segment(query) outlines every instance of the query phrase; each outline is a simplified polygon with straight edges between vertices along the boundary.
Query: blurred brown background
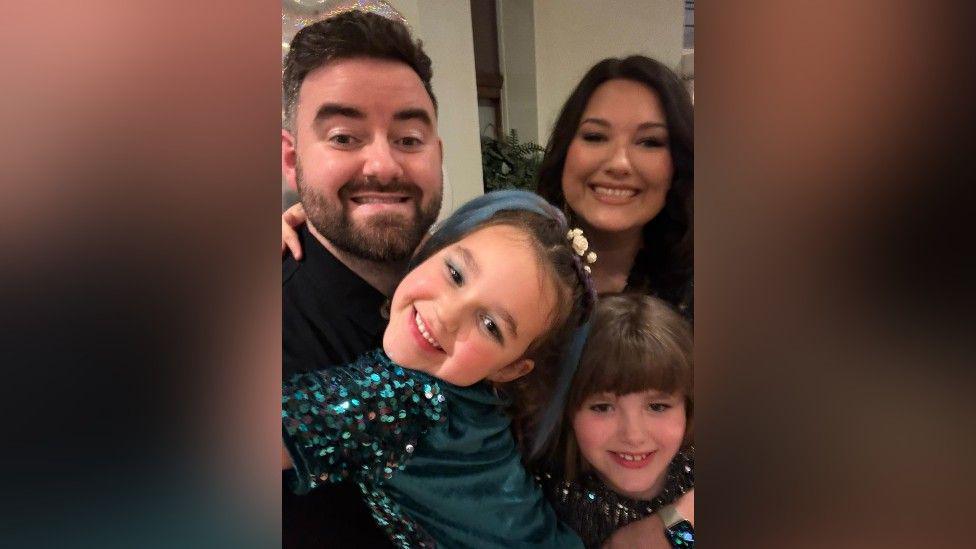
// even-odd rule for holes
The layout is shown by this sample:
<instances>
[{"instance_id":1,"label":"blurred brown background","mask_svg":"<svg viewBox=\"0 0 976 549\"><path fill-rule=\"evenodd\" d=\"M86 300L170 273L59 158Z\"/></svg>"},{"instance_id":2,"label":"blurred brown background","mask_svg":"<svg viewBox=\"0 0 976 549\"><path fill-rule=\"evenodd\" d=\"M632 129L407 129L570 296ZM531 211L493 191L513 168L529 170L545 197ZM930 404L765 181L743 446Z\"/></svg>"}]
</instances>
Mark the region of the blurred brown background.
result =
<instances>
[{"instance_id":1,"label":"blurred brown background","mask_svg":"<svg viewBox=\"0 0 976 549\"><path fill-rule=\"evenodd\" d=\"M973 258L970 234L974 78L969 43L973 10L968 3L912 2L744 2L696 4L697 215L698 531L704 547L971 547L969 494L974 485ZM276 460L280 315L278 262L280 6L222 2L128 5L94 2L78 8L57 3L9 3L1 8L4 82L0 218L3 362L7 367L5 529L16 546L212 546L273 546L278 541L279 507Z\"/></svg>"}]
</instances>

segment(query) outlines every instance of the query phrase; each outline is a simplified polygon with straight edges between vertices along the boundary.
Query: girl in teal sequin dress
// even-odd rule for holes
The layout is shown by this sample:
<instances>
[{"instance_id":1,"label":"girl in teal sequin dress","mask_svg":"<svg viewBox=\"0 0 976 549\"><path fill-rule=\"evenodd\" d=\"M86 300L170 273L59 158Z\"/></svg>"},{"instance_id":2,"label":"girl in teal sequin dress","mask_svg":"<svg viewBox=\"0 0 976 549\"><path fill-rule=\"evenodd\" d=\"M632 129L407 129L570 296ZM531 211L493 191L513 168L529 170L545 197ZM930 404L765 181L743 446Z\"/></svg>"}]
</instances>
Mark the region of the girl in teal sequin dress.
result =
<instances>
[{"instance_id":1,"label":"girl in teal sequin dress","mask_svg":"<svg viewBox=\"0 0 976 549\"><path fill-rule=\"evenodd\" d=\"M609 547L630 547L639 539L647 543L653 536L675 547L693 547L694 539L691 523L693 507L693 478L694 456L692 444L693 388L692 336L690 324L660 299L638 294L603 296L593 311L592 327L567 399L563 427L554 461L560 465L539 477L560 518L577 530L587 547L601 547L621 528L620 536L612 541Z\"/></svg>"},{"instance_id":2,"label":"girl in teal sequin dress","mask_svg":"<svg viewBox=\"0 0 976 549\"><path fill-rule=\"evenodd\" d=\"M294 466L295 491L304 492L324 483L350 478L357 481L378 522L401 547L582 547L579 538L559 521L525 468L510 429L509 410L522 425L531 427L560 375L561 354L592 304L594 293L577 251L571 248L563 215L535 194L506 190L474 199L445 220L421 247L392 298L382 348L361 357L355 363L296 376L283 385L283 432L288 462Z\"/></svg>"}]
</instances>

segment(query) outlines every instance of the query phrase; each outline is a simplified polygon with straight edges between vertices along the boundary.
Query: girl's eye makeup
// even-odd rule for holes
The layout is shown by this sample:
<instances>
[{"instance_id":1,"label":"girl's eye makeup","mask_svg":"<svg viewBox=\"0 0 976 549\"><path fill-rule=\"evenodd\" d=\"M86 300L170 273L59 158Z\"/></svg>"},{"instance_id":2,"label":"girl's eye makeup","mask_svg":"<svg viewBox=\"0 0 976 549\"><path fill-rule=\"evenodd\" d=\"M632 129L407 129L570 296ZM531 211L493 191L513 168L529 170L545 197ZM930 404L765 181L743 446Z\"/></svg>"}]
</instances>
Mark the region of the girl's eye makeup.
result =
<instances>
[{"instance_id":1,"label":"girl's eye makeup","mask_svg":"<svg viewBox=\"0 0 976 549\"><path fill-rule=\"evenodd\" d=\"M501 329L496 321L490 315L483 313L479 313L478 320L483 330L494 340L499 344L504 345L505 339ZM445 264L447 275L456 286L463 286L465 282L464 274L449 260L445 260Z\"/></svg>"},{"instance_id":2,"label":"girl's eye makeup","mask_svg":"<svg viewBox=\"0 0 976 549\"><path fill-rule=\"evenodd\" d=\"M488 333L494 339L500 344L504 344L504 339L500 329L495 321L489 316L483 314L480 319L481 324Z\"/></svg>"},{"instance_id":3,"label":"girl's eye makeup","mask_svg":"<svg viewBox=\"0 0 976 549\"><path fill-rule=\"evenodd\" d=\"M445 263L447 270L448 275L455 284L459 286L463 285L464 281L463 275L450 261L446 261Z\"/></svg>"}]
</instances>

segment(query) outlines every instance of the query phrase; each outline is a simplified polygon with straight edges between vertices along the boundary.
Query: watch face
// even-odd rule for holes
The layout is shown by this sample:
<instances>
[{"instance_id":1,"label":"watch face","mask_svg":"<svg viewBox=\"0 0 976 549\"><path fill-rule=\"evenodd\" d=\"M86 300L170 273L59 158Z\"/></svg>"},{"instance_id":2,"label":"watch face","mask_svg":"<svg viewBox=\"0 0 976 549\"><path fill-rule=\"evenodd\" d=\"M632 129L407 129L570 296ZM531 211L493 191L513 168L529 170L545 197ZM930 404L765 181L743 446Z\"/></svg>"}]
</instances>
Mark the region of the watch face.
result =
<instances>
[{"instance_id":1,"label":"watch face","mask_svg":"<svg viewBox=\"0 0 976 549\"><path fill-rule=\"evenodd\" d=\"M686 520L682 520L676 524L666 529L667 537L672 546L676 548L694 548L694 533L692 525Z\"/></svg>"}]
</instances>

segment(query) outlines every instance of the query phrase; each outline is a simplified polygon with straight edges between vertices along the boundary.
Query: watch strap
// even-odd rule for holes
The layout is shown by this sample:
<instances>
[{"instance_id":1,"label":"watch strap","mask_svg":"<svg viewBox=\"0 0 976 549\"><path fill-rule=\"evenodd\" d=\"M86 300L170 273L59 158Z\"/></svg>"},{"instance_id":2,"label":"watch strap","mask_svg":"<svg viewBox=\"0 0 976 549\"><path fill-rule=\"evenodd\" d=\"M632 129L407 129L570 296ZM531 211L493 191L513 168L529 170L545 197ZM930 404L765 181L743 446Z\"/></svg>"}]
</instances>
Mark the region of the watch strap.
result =
<instances>
[{"instance_id":1,"label":"watch strap","mask_svg":"<svg viewBox=\"0 0 976 549\"><path fill-rule=\"evenodd\" d=\"M667 505L660 508L657 513L664 524L666 529L668 529L682 521L686 520L672 503L671 505Z\"/></svg>"}]
</instances>

